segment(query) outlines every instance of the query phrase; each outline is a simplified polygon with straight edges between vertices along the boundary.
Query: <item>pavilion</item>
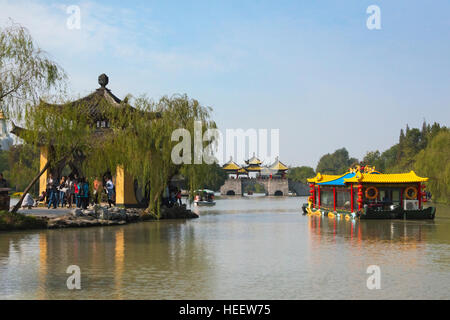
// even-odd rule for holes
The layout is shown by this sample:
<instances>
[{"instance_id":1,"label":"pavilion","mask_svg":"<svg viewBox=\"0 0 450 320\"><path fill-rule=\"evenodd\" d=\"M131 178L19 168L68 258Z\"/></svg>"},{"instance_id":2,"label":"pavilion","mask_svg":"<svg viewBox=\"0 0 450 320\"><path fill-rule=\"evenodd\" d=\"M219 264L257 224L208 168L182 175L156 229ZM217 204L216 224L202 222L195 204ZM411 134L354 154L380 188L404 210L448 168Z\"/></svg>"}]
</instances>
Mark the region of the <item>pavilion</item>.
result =
<instances>
[{"instance_id":1,"label":"pavilion","mask_svg":"<svg viewBox=\"0 0 450 320\"><path fill-rule=\"evenodd\" d=\"M249 173L249 178L252 177L259 177L261 173L262 167L261 168L262 162L262 161L258 159L255 155L255 153L253 153L253 157L246 161L245 162L246 166L245 168ZM251 175L250 177L250 173L254 173Z\"/></svg>"},{"instance_id":2,"label":"pavilion","mask_svg":"<svg viewBox=\"0 0 450 320\"><path fill-rule=\"evenodd\" d=\"M53 108L60 111L64 108L70 108L75 111L81 116L87 117L89 124L95 128L94 135L100 136L113 131L110 127L110 119L108 119L103 111L104 106L112 107L120 110L130 110L134 112L142 112L128 104L126 100L123 101L116 96L106 87L109 81L107 74L103 74L98 77L98 82L100 87L90 94L80 99L64 104L50 104L42 100L35 108ZM135 179L126 173L126 169L120 166L115 169L115 173L111 172L115 184L116 194L116 205L131 207L146 206L146 195L139 188ZM78 160L67 163L63 163L59 166L55 168L49 168L42 174L39 180L39 192L45 191L49 172L55 177L60 177L65 166L68 165L73 173L82 176L81 167L83 157L81 154ZM45 168L48 159L52 158L51 144L43 142L40 146L40 168L41 172ZM13 124L12 133L20 137L22 132L28 129L21 128ZM151 119L155 119L160 117L160 113L145 113Z\"/></svg>"},{"instance_id":3,"label":"pavilion","mask_svg":"<svg viewBox=\"0 0 450 320\"><path fill-rule=\"evenodd\" d=\"M278 157L277 157L275 161L269 168L271 172L272 176L281 177L279 178L284 178L286 177L286 173L288 169L288 167L280 161Z\"/></svg>"}]
</instances>

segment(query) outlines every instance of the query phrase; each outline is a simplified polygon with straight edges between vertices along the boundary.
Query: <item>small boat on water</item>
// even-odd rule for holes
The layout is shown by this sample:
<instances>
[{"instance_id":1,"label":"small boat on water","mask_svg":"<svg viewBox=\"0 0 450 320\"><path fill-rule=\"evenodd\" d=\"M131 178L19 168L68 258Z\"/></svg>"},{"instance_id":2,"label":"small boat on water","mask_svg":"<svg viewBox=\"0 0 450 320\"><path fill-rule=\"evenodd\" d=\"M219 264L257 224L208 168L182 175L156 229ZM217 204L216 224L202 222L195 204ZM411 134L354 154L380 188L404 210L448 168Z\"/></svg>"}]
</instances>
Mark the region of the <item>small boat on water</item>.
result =
<instances>
[{"instance_id":1,"label":"small boat on water","mask_svg":"<svg viewBox=\"0 0 450 320\"><path fill-rule=\"evenodd\" d=\"M317 173L316 177L308 179L310 186L310 195L308 199L308 203L303 205L302 209L304 215L326 216L332 218L387 219L409 219L414 220L435 218L436 207L423 208L423 204L427 202L424 182L428 181L428 178L418 177L414 171L408 173L392 174L383 174L368 165L351 168L343 175L324 175Z\"/></svg>"},{"instance_id":2,"label":"small boat on water","mask_svg":"<svg viewBox=\"0 0 450 320\"><path fill-rule=\"evenodd\" d=\"M194 204L196 206L213 206L217 203L214 200L214 191L206 189L201 189L203 190L197 190L195 191Z\"/></svg>"}]
</instances>

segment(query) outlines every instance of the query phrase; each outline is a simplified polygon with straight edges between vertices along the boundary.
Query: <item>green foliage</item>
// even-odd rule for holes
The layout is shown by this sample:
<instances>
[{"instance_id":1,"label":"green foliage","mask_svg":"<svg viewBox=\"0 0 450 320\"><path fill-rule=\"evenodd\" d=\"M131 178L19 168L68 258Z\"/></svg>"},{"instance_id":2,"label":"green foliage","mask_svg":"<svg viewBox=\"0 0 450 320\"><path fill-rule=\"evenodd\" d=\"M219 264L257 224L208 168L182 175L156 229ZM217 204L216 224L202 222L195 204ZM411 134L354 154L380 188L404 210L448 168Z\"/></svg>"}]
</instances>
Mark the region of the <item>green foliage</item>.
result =
<instances>
[{"instance_id":1,"label":"green foliage","mask_svg":"<svg viewBox=\"0 0 450 320\"><path fill-rule=\"evenodd\" d=\"M387 150L380 154L378 150L367 153L363 160L365 164L375 165L376 169L384 173L389 173L408 172L414 169L419 175L431 178L427 184L427 188L433 195L434 201L450 203L450 191L449 187L450 177L450 166L449 131L446 127L442 127L437 123L431 125L424 122L422 126L421 130L407 126L405 132L402 128L400 132L399 142Z\"/></svg>"},{"instance_id":2,"label":"green foliage","mask_svg":"<svg viewBox=\"0 0 450 320\"><path fill-rule=\"evenodd\" d=\"M350 167L358 162L358 160L354 158L349 158L349 154L345 147L337 150L331 154L327 154L321 157L317 166L316 171L324 174L341 174L347 171Z\"/></svg>"},{"instance_id":3,"label":"green foliage","mask_svg":"<svg viewBox=\"0 0 450 320\"><path fill-rule=\"evenodd\" d=\"M432 193L434 200L439 202L450 203L450 130L446 129L441 129L439 133L434 133L426 148L420 151L416 158L417 159L414 165L415 169L419 175L426 176L430 178L426 185L428 190Z\"/></svg>"},{"instance_id":4,"label":"green foliage","mask_svg":"<svg viewBox=\"0 0 450 320\"><path fill-rule=\"evenodd\" d=\"M0 172L2 172L6 179L7 178L9 177L9 171L10 169L8 159L8 151L3 150L2 151L0 147Z\"/></svg>"},{"instance_id":5,"label":"green foliage","mask_svg":"<svg viewBox=\"0 0 450 320\"><path fill-rule=\"evenodd\" d=\"M306 179L314 177L315 175L314 169L310 167L306 166L300 166L302 167L297 167L289 168L289 170L287 176L290 179L294 181L302 182L303 183L307 183Z\"/></svg>"},{"instance_id":6,"label":"green foliage","mask_svg":"<svg viewBox=\"0 0 450 320\"><path fill-rule=\"evenodd\" d=\"M244 189L243 192L248 192L250 191L256 193L265 193L266 191L263 185L260 184L256 182L257 183L247 185Z\"/></svg>"},{"instance_id":7,"label":"green foliage","mask_svg":"<svg viewBox=\"0 0 450 320\"><path fill-rule=\"evenodd\" d=\"M0 105L4 112L12 118L15 117L20 119L23 114L23 108L27 102L36 103L41 95L48 92L52 89L62 89L63 80L67 77L57 64L50 60L42 50L35 46L32 38L27 29L17 24L11 22L6 28L0 30Z\"/></svg>"},{"instance_id":8,"label":"green foliage","mask_svg":"<svg viewBox=\"0 0 450 320\"><path fill-rule=\"evenodd\" d=\"M174 129L185 128L194 138L194 121L200 121L203 125L203 131L209 128L215 128L215 123L210 120L210 108L203 107L195 99L190 99L185 95L176 95L171 97L163 97L156 103L143 96L134 101L134 109L129 106L126 99L120 107L107 103L98 106L98 111L103 118L109 119L110 128L100 129L96 128L84 111L89 109L85 102L58 107L42 104L37 108L27 108L27 131L23 133L24 139L35 145L43 145L49 148L52 167L58 166L61 159L73 166L85 177L94 177L109 171L113 173L118 166L125 168L126 173L138 180L139 186L150 182L150 197L149 210L159 215L160 199L172 176L180 173L186 177L191 191L202 186L217 187L222 176L216 177L217 167L205 164L175 164L171 159L173 147L179 142L171 139ZM193 137L188 145L193 153ZM156 111L161 117L155 119Z\"/></svg>"},{"instance_id":9,"label":"green foliage","mask_svg":"<svg viewBox=\"0 0 450 320\"><path fill-rule=\"evenodd\" d=\"M41 218L31 216L27 216L23 214L17 213L13 213L5 211L0 211L0 231L18 230L35 229L42 229L47 228L47 221Z\"/></svg>"},{"instance_id":10,"label":"green foliage","mask_svg":"<svg viewBox=\"0 0 450 320\"><path fill-rule=\"evenodd\" d=\"M227 178L227 173L223 170L221 166L215 163L210 165L202 165L197 168L197 174L201 176L201 181L195 189L209 189L215 191L219 191L221 186L222 186ZM190 185L188 177L186 179L187 185ZM186 171L185 169L182 171Z\"/></svg>"},{"instance_id":11,"label":"green foliage","mask_svg":"<svg viewBox=\"0 0 450 320\"><path fill-rule=\"evenodd\" d=\"M20 145L13 145L7 153L8 155L8 165L10 169L8 178L10 187L18 191L23 191L30 182L30 177L33 177L39 170L39 151L33 145L29 144L22 144ZM36 185L32 192L35 196L38 194L38 186Z\"/></svg>"}]
</instances>

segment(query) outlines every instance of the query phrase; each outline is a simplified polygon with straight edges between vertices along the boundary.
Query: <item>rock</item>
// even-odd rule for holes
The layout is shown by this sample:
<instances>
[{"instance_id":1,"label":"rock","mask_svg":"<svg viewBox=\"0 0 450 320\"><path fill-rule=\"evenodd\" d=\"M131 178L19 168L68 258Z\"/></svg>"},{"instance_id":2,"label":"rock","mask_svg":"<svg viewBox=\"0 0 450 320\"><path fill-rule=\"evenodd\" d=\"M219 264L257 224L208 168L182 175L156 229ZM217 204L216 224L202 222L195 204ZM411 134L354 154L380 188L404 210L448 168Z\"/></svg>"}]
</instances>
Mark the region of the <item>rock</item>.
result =
<instances>
[{"instance_id":1,"label":"rock","mask_svg":"<svg viewBox=\"0 0 450 320\"><path fill-rule=\"evenodd\" d=\"M87 209L82 211L84 216L96 216L95 211L93 210Z\"/></svg>"},{"instance_id":2,"label":"rock","mask_svg":"<svg viewBox=\"0 0 450 320\"><path fill-rule=\"evenodd\" d=\"M111 215L107 208L103 208L100 210L100 214L98 216L99 219L104 220L109 220L111 217Z\"/></svg>"},{"instance_id":3,"label":"rock","mask_svg":"<svg viewBox=\"0 0 450 320\"><path fill-rule=\"evenodd\" d=\"M73 217L78 217L83 215L83 211L79 208L76 208L72 210L71 213Z\"/></svg>"}]
</instances>

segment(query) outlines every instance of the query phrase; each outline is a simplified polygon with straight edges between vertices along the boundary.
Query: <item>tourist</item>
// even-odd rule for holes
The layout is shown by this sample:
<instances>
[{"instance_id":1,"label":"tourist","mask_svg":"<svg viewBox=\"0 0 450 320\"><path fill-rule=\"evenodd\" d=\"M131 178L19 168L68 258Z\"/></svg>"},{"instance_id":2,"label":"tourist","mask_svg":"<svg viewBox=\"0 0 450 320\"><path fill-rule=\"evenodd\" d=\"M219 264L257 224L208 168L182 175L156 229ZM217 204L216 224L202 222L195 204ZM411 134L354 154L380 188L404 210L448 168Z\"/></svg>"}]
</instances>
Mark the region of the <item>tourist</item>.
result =
<instances>
[{"instance_id":1,"label":"tourist","mask_svg":"<svg viewBox=\"0 0 450 320\"><path fill-rule=\"evenodd\" d=\"M80 201L80 187L81 185L79 179L75 179L74 184L74 196L77 209L78 207L79 209L81 204Z\"/></svg>"},{"instance_id":2,"label":"tourist","mask_svg":"<svg viewBox=\"0 0 450 320\"><path fill-rule=\"evenodd\" d=\"M27 193L24 198L24 199L22 203L22 208L25 209L25 208L32 209L32 208L34 204L34 200L30 194L28 193Z\"/></svg>"},{"instance_id":3,"label":"tourist","mask_svg":"<svg viewBox=\"0 0 450 320\"><path fill-rule=\"evenodd\" d=\"M38 198L36 201L35 207L36 206L37 206L42 203L45 204L45 203L47 196L47 195L46 191L42 191L42 193Z\"/></svg>"},{"instance_id":4,"label":"tourist","mask_svg":"<svg viewBox=\"0 0 450 320\"><path fill-rule=\"evenodd\" d=\"M4 179L3 175L4 174L0 172L0 188L8 188L8 184L6 179Z\"/></svg>"},{"instance_id":5,"label":"tourist","mask_svg":"<svg viewBox=\"0 0 450 320\"><path fill-rule=\"evenodd\" d=\"M108 177L105 188L106 192L107 192L109 208L113 203L115 206L115 191L114 184L111 178L112 177Z\"/></svg>"},{"instance_id":6,"label":"tourist","mask_svg":"<svg viewBox=\"0 0 450 320\"><path fill-rule=\"evenodd\" d=\"M88 179L83 178L82 181L81 185L80 194L81 205L82 209L87 209L87 207L89 203L89 184L87 180Z\"/></svg>"},{"instance_id":7,"label":"tourist","mask_svg":"<svg viewBox=\"0 0 450 320\"><path fill-rule=\"evenodd\" d=\"M68 208L71 208L73 203L74 203L74 191L75 193L74 186L74 179L69 176L67 179L66 183L67 187L66 197L68 206Z\"/></svg>"},{"instance_id":8,"label":"tourist","mask_svg":"<svg viewBox=\"0 0 450 320\"><path fill-rule=\"evenodd\" d=\"M49 203L52 195L51 191L52 189L53 181L53 177L51 173L50 173L47 179L46 192L46 203Z\"/></svg>"},{"instance_id":9,"label":"tourist","mask_svg":"<svg viewBox=\"0 0 450 320\"><path fill-rule=\"evenodd\" d=\"M176 197L178 201L180 206L182 205L181 192L181 190L178 190L176 196Z\"/></svg>"},{"instance_id":10,"label":"tourist","mask_svg":"<svg viewBox=\"0 0 450 320\"><path fill-rule=\"evenodd\" d=\"M58 207L60 202L62 208L64 206L66 195L66 193L68 189L67 185L66 178L67 177L63 176L58 187L59 193L59 198Z\"/></svg>"},{"instance_id":11,"label":"tourist","mask_svg":"<svg viewBox=\"0 0 450 320\"><path fill-rule=\"evenodd\" d=\"M91 204L96 204L100 203L101 199L101 190L103 189L102 187L102 183L97 176L93 182L93 203Z\"/></svg>"},{"instance_id":12,"label":"tourist","mask_svg":"<svg viewBox=\"0 0 450 320\"><path fill-rule=\"evenodd\" d=\"M48 210L53 204L53 209L55 209L57 208L58 200L58 189L59 183L58 185L57 179L49 178L50 182L50 196L48 206Z\"/></svg>"}]
</instances>

